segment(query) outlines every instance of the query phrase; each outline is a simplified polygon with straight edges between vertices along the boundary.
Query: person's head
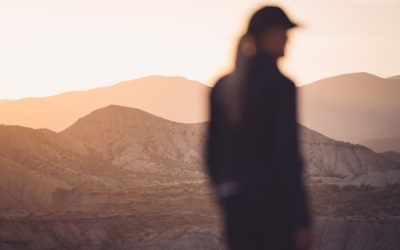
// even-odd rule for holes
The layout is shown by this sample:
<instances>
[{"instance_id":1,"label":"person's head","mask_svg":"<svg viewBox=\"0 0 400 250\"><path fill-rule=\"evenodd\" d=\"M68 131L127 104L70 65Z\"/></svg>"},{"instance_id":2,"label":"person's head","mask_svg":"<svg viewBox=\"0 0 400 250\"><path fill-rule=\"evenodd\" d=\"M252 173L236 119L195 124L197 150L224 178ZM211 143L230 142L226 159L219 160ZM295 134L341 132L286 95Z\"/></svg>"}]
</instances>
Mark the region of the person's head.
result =
<instances>
[{"instance_id":1,"label":"person's head","mask_svg":"<svg viewBox=\"0 0 400 250\"><path fill-rule=\"evenodd\" d=\"M245 37L244 35L246 41L243 44L243 53L252 53L251 44L254 46L253 52L260 50L277 58L284 56L286 41L287 43L287 32L288 30L297 26L298 25L290 20L283 10L278 7L272 6L267 6L260 9L251 17Z\"/></svg>"}]
</instances>

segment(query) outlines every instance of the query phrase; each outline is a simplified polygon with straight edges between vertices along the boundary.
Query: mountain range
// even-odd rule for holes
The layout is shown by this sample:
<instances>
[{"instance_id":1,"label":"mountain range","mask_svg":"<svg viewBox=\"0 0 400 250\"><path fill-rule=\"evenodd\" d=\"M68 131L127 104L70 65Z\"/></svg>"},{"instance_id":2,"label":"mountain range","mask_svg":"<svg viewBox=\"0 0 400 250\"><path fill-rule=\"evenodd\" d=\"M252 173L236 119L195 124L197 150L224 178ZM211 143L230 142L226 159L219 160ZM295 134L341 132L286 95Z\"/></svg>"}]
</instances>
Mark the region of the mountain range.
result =
<instances>
[{"instance_id":1,"label":"mountain range","mask_svg":"<svg viewBox=\"0 0 400 250\"><path fill-rule=\"evenodd\" d=\"M1 164L0 187L1 209L19 211L47 207L80 206L90 201L85 195L95 192L122 192L138 186L167 185L207 181L204 172L203 150L207 123L185 124L167 120L137 109L113 105L92 112L61 132L57 133L46 129L34 129L16 126L0 126L0 160ZM383 155L374 152L363 146L333 140L307 128L301 126L301 142L305 157L307 176L323 183L331 183L341 185L356 185L383 186L400 182L400 163Z\"/></svg>"},{"instance_id":2,"label":"mountain range","mask_svg":"<svg viewBox=\"0 0 400 250\"><path fill-rule=\"evenodd\" d=\"M152 76L134 80L121 82L111 86L82 91L69 92L49 97L33 98L27 98L19 100L9 100L0 102L0 124L13 125L18 125L33 128L46 128L57 132L64 129L81 117L86 115L95 110L110 105L118 105L131 107L141 109L161 117L179 122L190 123L202 122L207 120L207 114L206 101L208 97L209 89L206 85L181 77L170 77Z\"/></svg>"},{"instance_id":3,"label":"mountain range","mask_svg":"<svg viewBox=\"0 0 400 250\"><path fill-rule=\"evenodd\" d=\"M8 125L0 125L0 249L224 249L219 212L213 201L213 193L207 184L207 178L204 172L203 151L207 123L181 123L165 119L135 108L112 105L94 111L83 117L61 132ZM396 153L378 154L363 146L334 140L300 125L301 144L304 155L306 173L305 178L310 194L313 213L316 217L317 249L337 249L344 245L351 245L353 249L362 249L373 244L377 246L371 249L392 249L397 243L398 212L400 204L397 198L400 193L400 165Z\"/></svg>"},{"instance_id":4,"label":"mountain range","mask_svg":"<svg viewBox=\"0 0 400 250\"><path fill-rule=\"evenodd\" d=\"M180 77L169 77L153 76L119 83L111 86L89 90L72 92L41 98L28 98L20 100L8 100L0 101L0 124L17 125L33 128L46 128L55 131L62 131L78 119L97 109L110 105L120 105L139 109L176 122L191 123L206 122L208 118L208 94L211 88L203 84ZM396 76L386 79L365 73L354 73L323 79L317 82L299 87L299 120L301 124L329 137L338 140L364 145L378 152L393 151L400 152L400 139L399 135L400 121L400 79Z\"/></svg>"},{"instance_id":5,"label":"mountain range","mask_svg":"<svg viewBox=\"0 0 400 250\"><path fill-rule=\"evenodd\" d=\"M365 145L376 151L381 152L392 150L400 152L400 139L399 135L400 127L400 79L397 77L386 79L365 73L353 73L324 79L308 85L303 86L299 88L300 108L300 123L332 138L336 139Z\"/></svg>"}]
</instances>

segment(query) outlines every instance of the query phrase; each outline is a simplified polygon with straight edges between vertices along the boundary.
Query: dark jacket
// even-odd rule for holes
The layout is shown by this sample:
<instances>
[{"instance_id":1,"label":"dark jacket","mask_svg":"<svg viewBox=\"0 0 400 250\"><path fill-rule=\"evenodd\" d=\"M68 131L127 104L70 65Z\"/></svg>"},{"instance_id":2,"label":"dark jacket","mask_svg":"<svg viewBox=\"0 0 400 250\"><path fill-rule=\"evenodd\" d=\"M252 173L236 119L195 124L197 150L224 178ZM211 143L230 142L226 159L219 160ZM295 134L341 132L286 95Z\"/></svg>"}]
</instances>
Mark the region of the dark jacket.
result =
<instances>
[{"instance_id":1,"label":"dark jacket","mask_svg":"<svg viewBox=\"0 0 400 250\"><path fill-rule=\"evenodd\" d=\"M302 160L299 152L298 133L298 126L296 120L296 89L294 83L283 75L278 68L276 59L263 54L258 54L252 61L240 91L240 123L233 127L229 117L230 107L229 91L226 91L232 75L228 75L221 78L212 89L210 97L210 119L206 152L207 156L208 170L212 182L217 188L222 182L234 180L241 184L242 188L261 193L265 201L261 201L268 210L264 213L278 214L293 227L306 226L311 223L307 199L302 180Z\"/></svg>"}]
</instances>

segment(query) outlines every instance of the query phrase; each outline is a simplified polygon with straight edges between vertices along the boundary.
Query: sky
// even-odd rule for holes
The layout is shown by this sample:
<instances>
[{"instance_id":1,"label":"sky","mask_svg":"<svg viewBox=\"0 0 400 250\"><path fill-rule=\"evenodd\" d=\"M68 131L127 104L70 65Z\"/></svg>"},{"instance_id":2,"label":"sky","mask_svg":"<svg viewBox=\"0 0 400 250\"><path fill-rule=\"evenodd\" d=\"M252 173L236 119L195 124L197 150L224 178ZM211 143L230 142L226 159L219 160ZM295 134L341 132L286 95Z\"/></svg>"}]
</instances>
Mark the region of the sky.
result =
<instances>
[{"instance_id":1,"label":"sky","mask_svg":"<svg viewBox=\"0 0 400 250\"><path fill-rule=\"evenodd\" d=\"M400 74L400 31L400 0L283 0L279 1L241 0L66 0L0 0L0 99L17 99L27 97L47 96L68 91L81 90L111 85L121 81L134 79L152 75L181 76L212 86L217 78L230 70L238 37L242 34L252 13L263 5L271 4L281 6L292 19L302 24L302 28L290 31L286 57L279 62L282 70L299 85L311 83L325 77L354 72L367 72L384 78Z\"/></svg>"}]
</instances>

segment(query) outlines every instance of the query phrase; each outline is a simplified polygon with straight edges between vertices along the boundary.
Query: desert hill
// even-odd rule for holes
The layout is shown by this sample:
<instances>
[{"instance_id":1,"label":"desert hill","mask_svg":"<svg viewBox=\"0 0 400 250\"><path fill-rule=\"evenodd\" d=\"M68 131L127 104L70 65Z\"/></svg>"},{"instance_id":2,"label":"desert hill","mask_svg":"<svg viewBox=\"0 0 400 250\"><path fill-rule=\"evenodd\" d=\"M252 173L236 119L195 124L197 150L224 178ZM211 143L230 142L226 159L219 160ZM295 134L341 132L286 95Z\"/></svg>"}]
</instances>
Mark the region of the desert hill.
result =
<instances>
[{"instance_id":1,"label":"desert hill","mask_svg":"<svg viewBox=\"0 0 400 250\"><path fill-rule=\"evenodd\" d=\"M170 121L152 115L140 110L124 107L110 106L93 112L89 115L82 118L73 125L61 133L57 133L43 129L34 129L17 126L0 126L0 158L2 175L0 175L0 197L4 197L2 205L11 208L18 203L18 208L25 209L37 209L63 203L57 197L58 193L63 192L65 202L75 199L75 203L85 202L78 197L82 193L101 192L119 192L141 185L157 185L197 181L204 181L202 149L204 138L204 124L183 124Z\"/></svg>"},{"instance_id":2,"label":"desert hill","mask_svg":"<svg viewBox=\"0 0 400 250\"><path fill-rule=\"evenodd\" d=\"M0 126L0 138L2 142L0 147L1 175L1 197L8 197L3 205L7 207L19 200L19 208L27 207L39 208L67 202L72 205L72 200L81 205L91 199L83 198L79 195L95 192L122 192L138 186L155 185L178 185L182 183L205 182L203 152L207 123L186 124L170 121L133 108L112 105L97 110L82 118L65 130L59 133L41 129L33 129L15 126ZM318 179L323 182L344 185L361 185L382 186L399 182L399 163L385 156L376 153L363 146L333 140L309 129L301 126L301 140L306 166L307 177Z\"/></svg>"},{"instance_id":3,"label":"desert hill","mask_svg":"<svg viewBox=\"0 0 400 250\"><path fill-rule=\"evenodd\" d=\"M222 242L218 212L204 172L202 153L207 123L187 124L170 121L137 109L112 105L94 111L80 119L62 132L14 126L0 126L0 216L0 248L11 249L95 249L115 247L121 249L185 249L194 247L210 249L222 249ZM383 231L387 237L378 239L380 245L389 248L396 245L398 220L393 217L369 220L383 216L397 216L400 205L397 199L399 192L398 163L383 155L375 153L366 147L334 140L301 126L301 144L304 152L307 174L306 180L311 192L312 207L317 218L318 244L334 248L347 244L358 244L360 236L368 246L368 239L376 239ZM351 227L345 235L342 231Z\"/></svg>"},{"instance_id":4,"label":"desert hill","mask_svg":"<svg viewBox=\"0 0 400 250\"><path fill-rule=\"evenodd\" d=\"M59 134L73 139L100 153L103 158L107 159L114 165L128 170L134 174L142 173L150 175L146 179L157 178L160 174L164 176L169 176L171 181L179 179L179 176L188 176L193 177L196 175L203 176L202 165L203 167L203 149L205 128L203 124L186 124L170 121L140 110L121 106L113 105L97 110L82 118L65 130Z\"/></svg>"},{"instance_id":5,"label":"desert hill","mask_svg":"<svg viewBox=\"0 0 400 250\"><path fill-rule=\"evenodd\" d=\"M362 185L383 186L400 182L400 164L393 159L377 153L361 145L353 144L341 141L334 140L307 128L301 127L300 132L301 138L301 145L306 166L306 170L310 176L323 182L341 185L353 185L357 186Z\"/></svg>"}]
</instances>

